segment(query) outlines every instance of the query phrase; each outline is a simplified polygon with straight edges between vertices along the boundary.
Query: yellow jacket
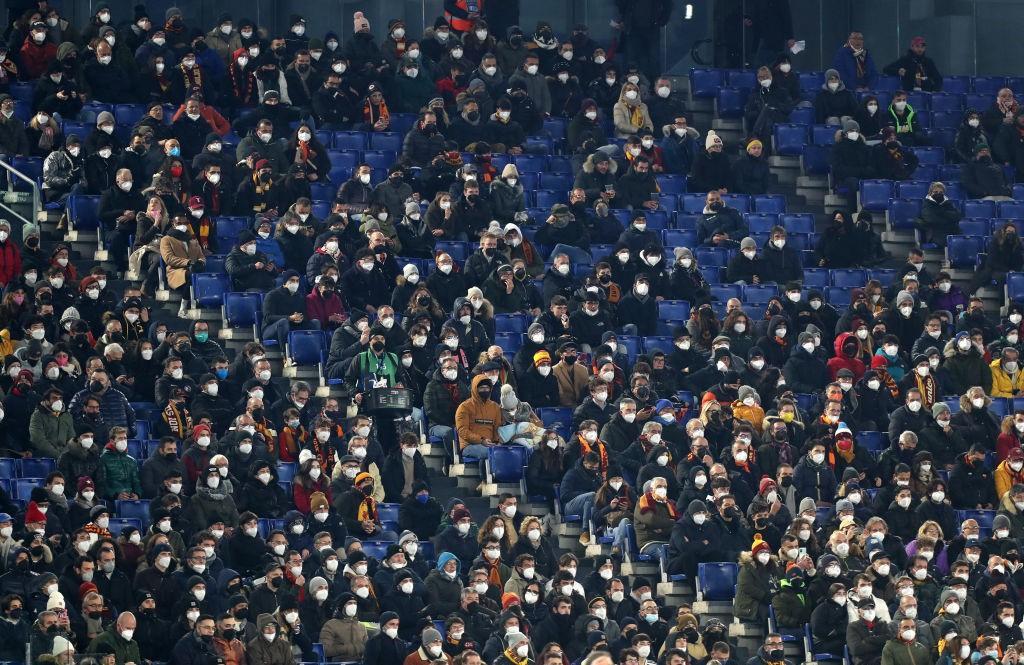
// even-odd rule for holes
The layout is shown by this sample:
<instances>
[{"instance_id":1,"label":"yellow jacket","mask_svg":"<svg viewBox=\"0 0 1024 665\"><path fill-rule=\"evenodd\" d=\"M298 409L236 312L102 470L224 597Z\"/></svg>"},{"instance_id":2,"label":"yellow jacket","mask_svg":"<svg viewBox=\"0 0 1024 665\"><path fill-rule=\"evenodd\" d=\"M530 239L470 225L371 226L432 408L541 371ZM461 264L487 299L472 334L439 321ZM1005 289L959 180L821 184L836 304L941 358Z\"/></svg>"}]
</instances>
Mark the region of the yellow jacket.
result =
<instances>
[{"instance_id":1,"label":"yellow jacket","mask_svg":"<svg viewBox=\"0 0 1024 665\"><path fill-rule=\"evenodd\" d=\"M990 394L992 398L1001 397L1014 397L1024 390L1024 372L1019 369L1015 374L1010 375L1002 368L1000 359L991 361L990 366L992 377L992 388Z\"/></svg>"},{"instance_id":2,"label":"yellow jacket","mask_svg":"<svg viewBox=\"0 0 1024 665\"><path fill-rule=\"evenodd\" d=\"M1009 459L1005 459L998 464L994 472L994 482L997 497L1001 499L1010 489L1015 484L1024 483L1024 467L1019 473L1014 471L1009 466Z\"/></svg>"}]
</instances>

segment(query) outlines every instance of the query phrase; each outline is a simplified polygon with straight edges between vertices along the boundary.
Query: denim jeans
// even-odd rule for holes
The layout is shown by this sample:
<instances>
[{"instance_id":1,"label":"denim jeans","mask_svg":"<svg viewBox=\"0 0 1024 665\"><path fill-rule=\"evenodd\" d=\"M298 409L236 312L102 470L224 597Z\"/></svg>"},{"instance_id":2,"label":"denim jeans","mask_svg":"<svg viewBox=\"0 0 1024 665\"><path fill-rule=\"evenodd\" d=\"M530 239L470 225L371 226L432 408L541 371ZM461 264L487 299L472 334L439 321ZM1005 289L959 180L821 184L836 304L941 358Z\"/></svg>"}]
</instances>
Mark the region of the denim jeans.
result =
<instances>
[{"instance_id":1,"label":"denim jeans","mask_svg":"<svg viewBox=\"0 0 1024 665\"><path fill-rule=\"evenodd\" d=\"M587 251L575 246L560 243L555 245L550 254L549 259L553 260L554 257L561 253L566 254L573 265L581 264L588 265L593 262L593 256Z\"/></svg>"},{"instance_id":2,"label":"denim jeans","mask_svg":"<svg viewBox=\"0 0 1024 665\"><path fill-rule=\"evenodd\" d=\"M588 529L589 520L593 509L595 492L586 492L575 497L565 504L564 514L578 514L582 516L583 529Z\"/></svg>"}]
</instances>

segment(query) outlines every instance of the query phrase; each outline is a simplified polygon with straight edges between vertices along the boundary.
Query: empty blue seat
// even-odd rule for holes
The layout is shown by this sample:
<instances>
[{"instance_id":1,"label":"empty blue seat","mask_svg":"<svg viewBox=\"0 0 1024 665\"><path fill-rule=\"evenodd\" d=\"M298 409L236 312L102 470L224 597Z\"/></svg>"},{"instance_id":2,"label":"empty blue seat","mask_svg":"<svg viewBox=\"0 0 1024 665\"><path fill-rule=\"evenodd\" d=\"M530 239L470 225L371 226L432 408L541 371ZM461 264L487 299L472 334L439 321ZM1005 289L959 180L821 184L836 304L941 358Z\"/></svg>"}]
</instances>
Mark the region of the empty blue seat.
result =
<instances>
[{"instance_id":1,"label":"empty blue seat","mask_svg":"<svg viewBox=\"0 0 1024 665\"><path fill-rule=\"evenodd\" d=\"M678 195L686 193L687 189L687 179L683 176L661 174L656 177L662 194L673 194Z\"/></svg>"},{"instance_id":2,"label":"empty blue seat","mask_svg":"<svg viewBox=\"0 0 1024 665\"><path fill-rule=\"evenodd\" d=\"M520 172L543 173L547 168L548 157L532 155L515 155L513 161Z\"/></svg>"},{"instance_id":3,"label":"empty blue seat","mask_svg":"<svg viewBox=\"0 0 1024 665\"><path fill-rule=\"evenodd\" d=\"M692 98L711 98L715 97L718 91L724 84L724 74L723 70L713 69L693 68L690 72L690 93Z\"/></svg>"},{"instance_id":4,"label":"empty blue seat","mask_svg":"<svg viewBox=\"0 0 1024 665\"><path fill-rule=\"evenodd\" d=\"M497 314L494 318L495 320L496 332L517 333L525 333L529 324L527 318L519 314Z\"/></svg>"},{"instance_id":5,"label":"empty blue seat","mask_svg":"<svg viewBox=\"0 0 1024 665\"><path fill-rule=\"evenodd\" d=\"M363 161L371 167L377 174L382 174L397 160L397 154L392 151L368 150L363 153Z\"/></svg>"},{"instance_id":6,"label":"empty blue seat","mask_svg":"<svg viewBox=\"0 0 1024 665\"><path fill-rule=\"evenodd\" d=\"M301 366L318 365L322 363L326 356L326 346L323 333L319 331L290 331L288 337L288 351L287 356Z\"/></svg>"},{"instance_id":7,"label":"empty blue seat","mask_svg":"<svg viewBox=\"0 0 1024 665\"><path fill-rule=\"evenodd\" d=\"M553 427L558 426L562 429L563 436L568 433L571 422L572 413L572 409L565 407L548 407L536 409L536 413L545 427Z\"/></svg>"},{"instance_id":8,"label":"empty blue seat","mask_svg":"<svg viewBox=\"0 0 1024 665\"><path fill-rule=\"evenodd\" d=\"M808 143L809 137L808 127L804 125L779 123L774 126L773 133L774 152L779 155L797 156L802 154L804 146Z\"/></svg>"},{"instance_id":9,"label":"empty blue seat","mask_svg":"<svg viewBox=\"0 0 1024 665\"><path fill-rule=\"evenodd\" d=\"M803 72L798 75L800 90L803 92L817 92L824 83L824 73L819 71L820 72Z\"/></svg>"},{"instance_id":10,"label":"empty blue seat","mask_svg":"<svg viewBox=\"0 0 1024 665\"><path fill-rule=\"evenodd\" d=\"M743 287L743 300L746 304L759 305L765 304L772 298L778 295L778 289L776 285L763 284L761 285L747 285Z\"/></svg>"},{"instance_id":11,"label":"empty blue seat","mask_svg":"<svg viewBox=\"0 0 1024 665\"><path fill-rule=\"evenodd\" d=\"M978 255L984 251L984 238L972 236L963 236L953 235L947 237L947 246L946 251L947 259L952 267L957 268L974 268L978 259Z\"/></svg>"},{"instance_id":12,"label":"empty blue seat","mask_svg":"<svg viewBox=\"0 0 1024 665\"><path fill-rule=\"evenodd\" d=\"M98 229L100 225L100 221L98 217L98 212L99 196L76 195L71 196L68 200L68 211L71 222L75 230L89 230Z\"/></svg>"},{"instance_id":13,"label":"empty blue seat","mask_svg":"<svg viewBox=\"0 0 1024 665\"><path fill-rule=\"evenodd\" d=\"M943 81L943 91L946 93L963 95L964 94L970 92L970 77L966 76L944 76Z\"/></svg>"},{"instance_id":14,"label":"empty blue seat","mask_svg":"<svg viewBox=\"0 0 1024 665\"><path fill-rule=\"evenodd\" d=\"M16 460L13 458L6 457L4 458L0 458L0 478L9 479L17 477L16 468Z\"/></svg>"},{"instance_id":15,"label":"empty blue seat","mask_svg":"<svg viewBox=\"0 0 1024 665\"><path fill-rule=\"evenodd\" d=\"M742 294L742 288L740 285L732 284L724 284L720 285L714 285L710 286L710 292L713 298L724 302L731 298L741 298Z\"/></svg>"},{"instance_id":16,"label":"empty blue seat","mask_svg":"<svg viewBox=\"0 0 1024 665\"><path fill-rule=\"evenodd\" d=\"M922 199L895 199L890 201L887 211L887 222L890 229L911 229L915 228L915 221L920 215L922 203Z\"/></svg>"},{"instance_id":17,"label":"empty blue seat","mask_svg":"<svg viewBox=\"0 0 1024 665\"><path fill-rule=\"evenodd\" d=\"M689 318L691 306L688 301L680 300L663 300L658 303L658 313L659 319L664 320L684 321Z\"/></svg>"},{"instance_id":18,"label":"empty blue seat","mask_svg":"<svg viewBox=\"0 0 1024 665\"><path fill-rule=\"evenodd\" d=\"M860 287L864 287L867 281L867 271L860 269L831 269L832 285L839 287L849 287L853 288Z\"/></svg>"},{"instance_id":19,"label":"empty blue seat","mask_svg":"<svg viewBox=\"0 0 1024 665\"><path fill-rule=\"evenodd\" d=\"M370 134L369 149L377 151L387 151L397 153L402 152L403 142L403 135L393 132L374 132Z\"/></svg>"},{"instance_id":20,"label":"empty blue seat","mask_svg":"<svg viewBox=\"0 0 1024 665\"><path fill-rule=\"evenodd\" d=\"M543 127L543 131L549 136L555 139L562 139L566 138L567 128L567 123L565 119L560 117L555 116L544 120Z\"/></svg>"},{"instance_id":21,"label":"empty blue seat","mask_svg":"<svg viewBox=\"0 0 1024 665\"><path fill-rule=\"evenodd\" d=\"M361 548L362 552L369 557L373 557L379 561L386 559L387 550L393 543L385 541L363 541Z\"/></svg>"},{"instance_id":22,"label":"empty blue seat","mask_svg":"<svg viewBox=\"0 0 1024 665\"><path fill-rule=\"evenodd\" d=\"M297 471L298 464L294 462L278 462L276 466L277 475L279 481L292 482L292 481Z\"/></svg>"},{"instance_id":23,"label":"empty blue seat","mask_svg":"<svg viewBox=\"0 0 1024 665\"><path fill-rule=\"evenodd\" d=\"M811 129L811 140L814 145L823 146L831 146L835 145L836 132L841 128L836 125L813 125Z\"/></svg>"},{"instance_id":24,"label":"empty blue seat","mask_svg":"<svg viewBox=\"0 0 1024 665\"><path fill-rule=\"evenodd\" d=\"M895 183L895 197L902 199L911 199L924 198L928 193L930 183L921 181L900 181Z\"/></svg>"},{"instance_id":25,"label":"empty blue seat","mask_svg":"<svg viewBox=\"0 0 1024 665\"><path fill-rule=\"evenodd\" d=\"M648 336L643 339L643 345L646 353L650 354L656 351L660 351L668 355L675 351L674 340L672 336Z\"/></svg>"},{"instance_id":26,"label":"empty blue seat","mask_svg":"<svg viewBox=\"0 0 1024 665\"><path fill-rule=\"evenodd\" d=\"M691 248L697 244L697 232L692 230L667 229L662 232L664 246L670 249L677 247L682 247Z\"/></svg>"},{"instance_id":27,"label":"empty blue seat","mask_svg":"<svg viewBox=\"0 0 1024 665\"><path fill-rule=\"evenodd\" d=\"M115 506L117 517L137 519L144 526L148 526L150 513L149 512L150 500L139 499L137 500L115 500Z\"/></svg>"},{"instance_id":28,"label":"empty blue seat","mask_svg":"<svg viewBox=\"0 0 1024 665\"><path fill-rule=\"evenodd\" d=\"M771 229L780 223L779 215L772 214L746 213L744 217L751 234L760 233L770 233Z\"/></svg>"},{"instance_id":29,"label":"empty blue seat","mask_svg":"<svg viewBox=\"0 0 1024 665\"><path fill-rule=\"evenodd\" d=\"M814 233L815 229L815 222L813 213L785 213L780 216L780 224L790 233L801 233L805 234Z\"/></svg>"},{"instance_id":30,"label":"empty blue seat","mask_svg":"<svg viewBox=\"0 0 1024 665\"><path fill-rule=\"evenodd\" d=\"M963 107L963 97L961 94L949 92L937 92L930 95L930 104L932 112L960 112Z\"/></svg>"},{"instance_id":31,"label":"empty blue seat","mask_svg":"<svg viewBox=\"0 0 1024 665\"><path fill-rule=\"evenodd\" d=\"M766 214L777 214L785 213L786 205L785 195L756 195L752 197L752 210L757 213Z\"/></svg>"},{"instance_id":32,"label":"empty blue seat","mask_svg":"<svg viewBox=\"0 0 1024 665\"><path fill-rule=\"evenodd\" d=\"M961 234L967 236L987 236L991 231L991 222L987 219L964 219L959 222Z\"/></svg>"},{"instance_id":33,"label":"empty blue seat","mask_svg":"<svg viewBox=\"0 0 1024 665\"><path fill-rule=\"evenodd\" d=\"M225 273L193 273L191 277L193 298L202 308L221 307L223 303L225 294L231 290L230 280Z\"/></svg>"},{"instance_id":34,"label":"empty blue seat","mask_svg":"<svg viewBox=\"0 0 1024 665\"><path fill-rule=\"evenodd\" d=\"M728 263L730 256L729 250L725 248L711 247L700 247L695 252L695 257L699 266L706 267L716 266L724 268Z\"/></svg>"},{"instance_id":35,"label":"empty blue seat","mask_svg":"<svg viewBox=\"0 0 1024 665\"><path fill-rule=\"evenodd\" d=\"M23 477L12 480L12 493L14 498L27 502L30 498L32 489L36 487L42 487L44 483L44 479L40 477Z\"/></svg>"},{"instance_id":36,"label":"empty blue seat","mask_svg":"<svg viewBox=\"0 0 1024 665\"><path fill-rule=\"evenodd\" d=\"M24 458L17 461L17 470L19 478L44 478L56 469L56 460L52 458Z\"/></svg>"},{"instance_id":37,"label":"empty blue seat","mask_svg":"<svg viewBox=\"0 0 1024 665\"><path fill-rule=\"evenodd\" d=\"M535 193L536 207L540 208L549 209L557 203L568 203L568 197L566 191L562 190L558 191L548 190L537 190Z\"/></svg>"},{"instance_id":38,"label":"empty blue seat","mask_svg":"<svg viewBox=\"0 0 1024 665\"><path fill-rule=\"evenodd\" d=\"M1005 77L999 76L976 76L972 78L972 89L974 93L987 95L991 97L995 96L1001 88L1005 87L1006 81Z\"/></svg>"},{"instance_id":39,"label":"empty blue seat","mask_svg":"<svg viewBox=\"0 0 1024 665\"><path fill-rule=\"evenodd\" d=\"M749 93L749 89L746 90L734 87L720 87L715 94L715 109L719 117L726 118L739 118L743 116L745 104Z\"/></svg>"},{"instance_id":40,"label":"empty blue seat","mask_svg":"<svg viewBox=\"0 0 1024 665\"><path fill-rule=\"evenodd\" d=\"M828 299L829 303L835 307L847 307L850 303L852 287L839 287L831 286L826 288L826 296Z\"/></svg>"},{"instance_id":41,"label":"empty blue seat","mask_svg":"<svg viewBox=\"0 0 1024 665\"><path fill-rule=\"evenodd\" d=\"M803 286L806 288L815 288L822 289L830 285L830 270L822 268L808 268L803 270Z\"/></svg>"},{"instance_id":42,"label":"empty blue seat","mask_svg":"<svg viewBox=\"0 0 1024 665\"><path fill-rule=\"evenodd\" d=\"M539 174L539 188L547 190L567 190L571 189L573 181L572 176L563 174L555 174L543 172Z\"/></svg>"},{"instance_id":43,"label":"empty blue seat","mask_svg":"<svg viewBox=\"0 0 1024 665\"><path fill-rule=\"evenodd\" d=\"M721 562L717 563L699 563L697 578L698 590L702 599L706 601L731 601L735 596L735 588L738 576L738 564L730 562Z\"/></svg>"},{"instance_id":44,"label":"empty blue seat","mask_svg":"<svg viewBox=\"0 0 1024 665\"><path fill-rule=\"evenodd\" d=\"M893 182L889 180L882 180L866 179L860 181L858 195L860 208L875 212L885 211L888 207L890 199L893 197Z\"/></svg>"},{"instance_id":45,"label":"empty blue seat","mask_svg":"<svg viewBox=\"0 0 1024 665\"><path fill-rule=\"evenodd\" d=\"M806 145L803 149L800 160L802 174L807 175L817 175L819 176L828 174L830 168L830 164L829 160L831 147L827 146L811 145Z\"/></svg>"},{"instance_id":46,"label":"empty blue seat","mask_svg":"<svg viewBox=\"0 0 1024 665\"><path fill-rule=\"evenodd\" d=\"M724 194L722 197L723 202L728 206L733 208L742 214L751 211L751 196L744 194Z\"/></svg>"},{"instance_id":47,"label":"empty blue seat","mask_svg":"<svg viewBox=\"0 0 1024 665\"><path fill-rule=\"evenodd\" d=\"M367 149L367 137L365 132L359 132L337 131L334 132L332 145L335 150L344 150L361 151Z\"/></svg>"},{"instance_id":48,"label":"empty blue seat","mask_svg":"<svg viewBox=\"0 0 1024 665\"><path fill-rule=\"evenodd\" d=\"M930 115L931 120L930 123L931 127L939 129L955 129L962 123L962 113L958 111L953 112L935 112ZM918 116L924 118L929 116Z\"/></svg>"},{"instance_id":49,"label":"empty blue seat","mask_svg":"<svg viewBox=\"0 0 1024 665\"><path fill-rule=\"evenodd\" d=\"M963 202L963 214L965 218L993 218L998 216L996 202L987 200L967 200Z\"/></svg>"},{"instance_id":50,"label":"empty blue seat","mask_svg":"<svg viewBox=\"0 0 1024 665\"><path fill-rule=\"evenodd\" d=\"M998 217L1005 219L1020 219L1024 218L1024 203L1015 201L1013 202L999 202L997 205L998 213Z\"/></svg>"},{"instance_id":51,"label":"empty blue seat","mask_svg":"<svg viewBox=\"0 0 1024 665\"><path fill-rule=\"evenodd\" d=\"M397 522L399 517L399 504L395 503L378 503L378 516L383 521Z\"/></svg>"},{"instance_id":52,"label":"empty blue seat","mask_svg":"<svg viewBox=\"0 0 1024 665\"><path fill-rule=\"evenodd\" d=\"M108 530L117 538L125 528L132 527L141 531L144 526L143 522L137 518L130 518L110 517L108 525Z\"/></svg>"},{"instance_id":53,"label":"empty blue seat","mask_svg":"<svg viewBox=\"0 0 1024 665\"><path fill-rule=\"evenodd\" d=\"M236 245L239 233L249 227L249 221L246 217L228 216L222 216L215 219L215 231L217 246L223 253Z\"/></svg>"},{"instance_id":54,"label":"empty blue seat","mask_svg":"<svg viewBox=\"0 0 1024 665\"><path fill-rule=\"evenodd\" d=\"M857 443L863 446L871 453L881 453L889 444L883 433L879 431L863 431L857 433L856 437Z\"/></svg>"},{"instance_id":55,"label":"empty blue seat","mask_svg":"<svg viewBox=\"0 0 1024 665\"><path fill-rule=\"evenodd\" d=\"M506 354L513 354L521 348L523 343L523 335L520 333L502 333L498 332L495 336L495 344L499 346L504 350Z\"/></svg>"},{"instance_id":56,"label":"empty blue seat","mask_svg":"<svg viewBox=\"0 0 1024 665\"><path fill-rule=\"evenodd\" d=\"M518 445L488 447L487 468L489 476L489 482L508 483L518 482L525 477L525 468L529 458L529 449Z\"/></svg>"},{"instance_id":57,"label":"empty blue seat","mask_svg":"<svg viewBox=\"0 0 1024 665\"><path fill-rule=\"evenodd\" d=\"M261 312L262 294L258 293L249 293L231 292L224 295L224 305L225 319L230 328L251 328L255 326L262 326L262 316Z\"/></svg>"},{"instance_id":58,"label":"empty blue seat","mask_svg":"<svg viewBox=\"0 0 1024 665\"><path fill-rule=\"evenodd\" d=\"M893 284L897 277L897 271L894 269L881 269L877 268L869 271L869 279L877 280L883 287L887 288Z\"/></svg>"},{"instance_id":59,"label":"empty blue seat","mask_svg":"<svg viewBox=\"0 0 1024 665\"><path fill-rule=\"evenodd\" d=\"M939 147L924 147L921 146L913 148L914 155L918 158L920 163L926 165L939 165L944 163L945 159L945 152L943 148Z\"/></svg>"}]
</instances>

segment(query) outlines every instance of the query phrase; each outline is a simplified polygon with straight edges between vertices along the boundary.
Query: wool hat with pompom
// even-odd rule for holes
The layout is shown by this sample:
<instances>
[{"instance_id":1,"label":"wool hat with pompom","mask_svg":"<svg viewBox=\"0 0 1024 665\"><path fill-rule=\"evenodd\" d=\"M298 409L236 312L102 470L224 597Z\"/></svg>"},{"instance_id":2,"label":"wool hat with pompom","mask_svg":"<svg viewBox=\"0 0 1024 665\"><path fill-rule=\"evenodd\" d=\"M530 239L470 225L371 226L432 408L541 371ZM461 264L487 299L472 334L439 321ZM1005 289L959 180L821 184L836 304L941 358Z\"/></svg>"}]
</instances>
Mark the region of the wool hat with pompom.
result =
<instances>
[{"instance_id":1,"label":"wool hat with pompom","mask_svg":"<svg viewBox=\"0 0 1024 665\"><path fill-rule=\"evenodd\" d=\"M762 539L762 535L759 533L755 533L751 548L751 555L756 556L762 551L770 553L771 549L770 545Z\"/></svg>"},{"instance_id":2,"label":"wool hat with pompom","mask_svg":"<svg viewBox=\"0 0 1024 665\"><path fill-rule=\"evenodd\" d=\"M705 148L708 149L715 145L722 146L723 144L722 140L717 134L714 130L709 130L706 136L705 143Z\"/></svg>"},{"instance_id":3,"label":"wool hat with pompom","mask_svg":"<svg viewBox=\"0 0 1024 665\"><path fill-rule=\"evenodd\" d=\"M358 33L363 30L368 31L370 30L370 25L368 20L361 11L356 11L353 15L353 22L354 32Z\"/></svg>"}]
</instances>

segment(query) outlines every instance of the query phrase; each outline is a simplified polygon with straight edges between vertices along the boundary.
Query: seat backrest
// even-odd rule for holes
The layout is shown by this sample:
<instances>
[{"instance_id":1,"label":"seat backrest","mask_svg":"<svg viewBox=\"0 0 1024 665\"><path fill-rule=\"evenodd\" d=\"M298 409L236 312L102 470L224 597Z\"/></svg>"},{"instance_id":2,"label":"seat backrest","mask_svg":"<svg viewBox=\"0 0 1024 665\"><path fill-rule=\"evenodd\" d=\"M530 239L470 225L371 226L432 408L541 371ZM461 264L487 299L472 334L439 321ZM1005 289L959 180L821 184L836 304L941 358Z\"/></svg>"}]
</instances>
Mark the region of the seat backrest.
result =
<instances>
[{"instance_id":1,"label":"seat backrest","mask_svg":"<svg viewBox=\"0 0 1024 665\"><path fill-rule=\"evenodd\" d=\"M228 275L221 273L192 273L192 284L195 297L201 307L218 307L222 305L224 296L230 289Z\"/></svg>"},{"instance_id":2,"label":"seat backrest","mask_svg":"<svg viewBox=\"0 0 1024 665\"><path fill-rule=\"evenodd\" d=\"M491 473L495 481L504 483L517 482L523 477L524 469L528 460L528 450L521 446L513 445L511 446L493 446L488 449L488 457Z\"/></svg>"},{"instance_id":3,"label":"seat backrest","mask_svg":"<svg viewBox=\"0 0 1024 665\"><path fill-rule=\"evenodd\" d=\"M224 301L226 319L230 327L250 327L261 323L261 312L262 294L256 293L245 293L234 292L225 294Z\"/></svg>"},{"instance_id":4,"label":"seat backrest","mask_svg":"<svg viewBox=\"0 0 1024 665\"><path fill-rule=\"evenodd\" d=\"M545 427L553 427L558 425L564 434L568 432L572 414L572 410L567 407L545 407L536 409L536 414L541 420Z\"/></svg>"},{"instance_id":5,"label":"seat backrest","mask_svg":"<svg viewBox=\"0 0 1024 665\"><path fill-rule=\"evenodd\" d=\"M288 349L289 355L298 365L314 365L319 364L324 361L325 347L323 333L319 331L290 331L288 337Z\"/></svg>"},{"instance_id":6,"label":"seat backrest","mask_svg":"<svg viewBox=\"0 0 1024 665\"><path fill-rule=\"evenodd\" d=\"M698 581L703 599L707 601L723 601L732 600L735 595L735 588L738 575L738 564L730 562L717 562L713 563L698 563Z\"/></svg>"}]
</instances>

